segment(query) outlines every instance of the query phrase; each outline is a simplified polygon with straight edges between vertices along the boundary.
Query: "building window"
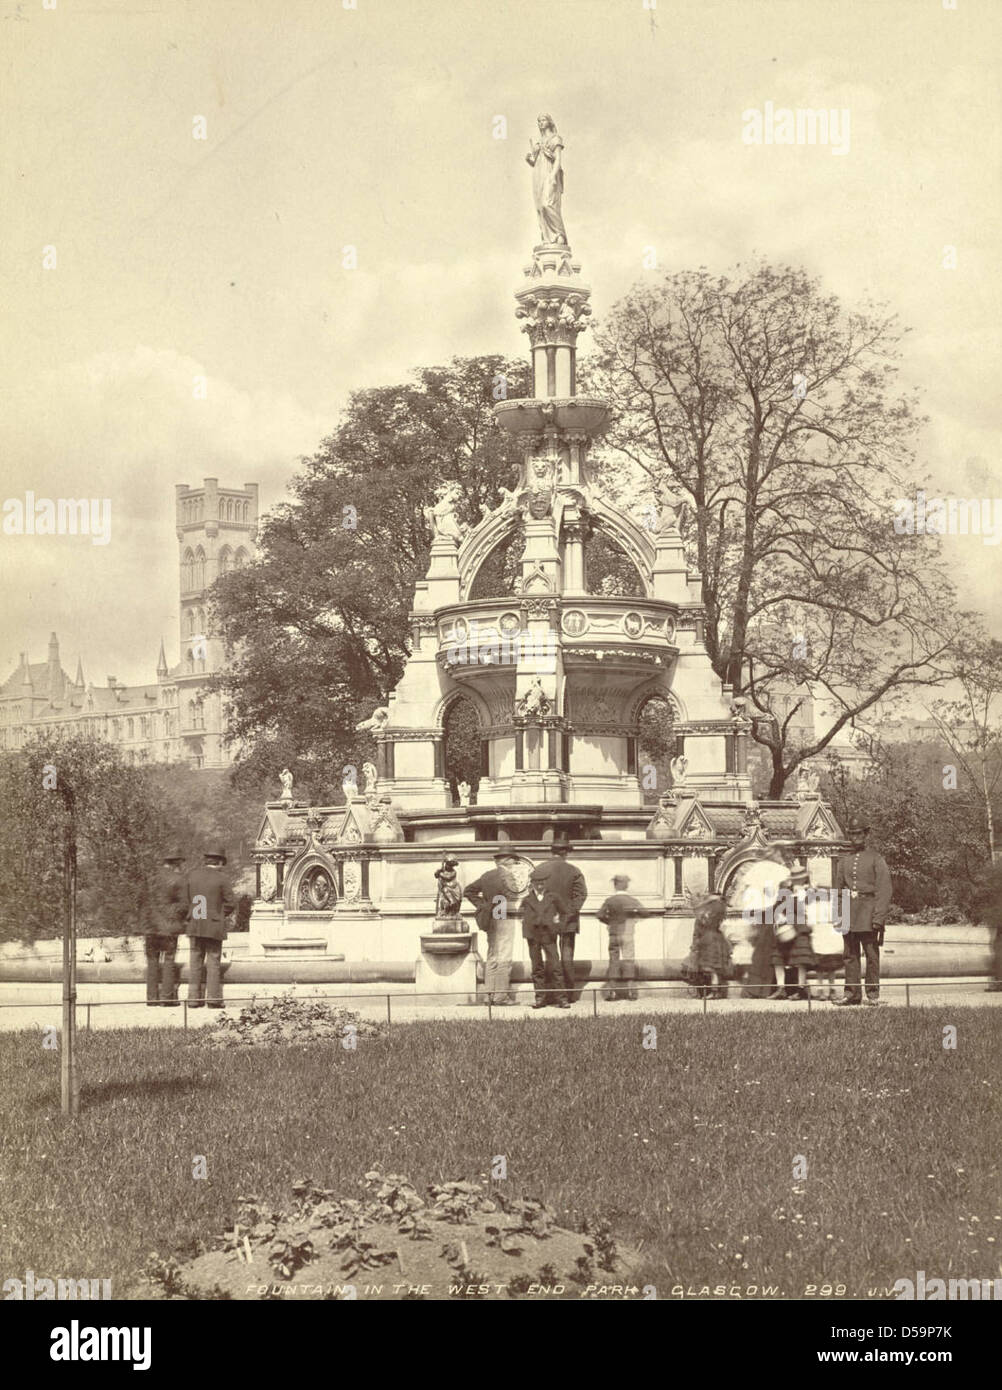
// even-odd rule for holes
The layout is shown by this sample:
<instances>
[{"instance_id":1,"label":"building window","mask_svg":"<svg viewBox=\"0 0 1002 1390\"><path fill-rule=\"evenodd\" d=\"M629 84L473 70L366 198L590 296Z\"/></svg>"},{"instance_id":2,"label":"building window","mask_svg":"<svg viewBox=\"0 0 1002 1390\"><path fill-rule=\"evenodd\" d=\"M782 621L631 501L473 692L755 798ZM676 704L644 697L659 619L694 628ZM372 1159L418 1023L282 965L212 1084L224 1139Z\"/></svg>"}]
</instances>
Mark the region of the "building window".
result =
<instances>
[{"instance_id":1,"label":"building window","mask_svg":"<svg viewBox=\"0 0 1002 1390\"><path fill-rule=\"evenodd\" d=\"M234 559L234 568L239 569L244 566L248 558L247 552L241 546L236 552Z\"/></svg>"},{"instance_id":2,"label":"building window","mask_svg":"<svg viewBox=\"0 0 1002 1390\"><path fill-rule=\"evenodd\" d=\"M127 738L131 740L134 738L134 721L132 717L127 720Z\"/></svg>"},{"instance_id":3,"label":"building window","mask_svg":"<svg viewBox=\"0 0 1002 1390\"><path fill-rule=\"evenodd\" d=\"M224 575L229 572L232 564L232 552L228 546L224 546L219 554L218 563L218 572L220 576Z\"/></svg>"}]
</instances>

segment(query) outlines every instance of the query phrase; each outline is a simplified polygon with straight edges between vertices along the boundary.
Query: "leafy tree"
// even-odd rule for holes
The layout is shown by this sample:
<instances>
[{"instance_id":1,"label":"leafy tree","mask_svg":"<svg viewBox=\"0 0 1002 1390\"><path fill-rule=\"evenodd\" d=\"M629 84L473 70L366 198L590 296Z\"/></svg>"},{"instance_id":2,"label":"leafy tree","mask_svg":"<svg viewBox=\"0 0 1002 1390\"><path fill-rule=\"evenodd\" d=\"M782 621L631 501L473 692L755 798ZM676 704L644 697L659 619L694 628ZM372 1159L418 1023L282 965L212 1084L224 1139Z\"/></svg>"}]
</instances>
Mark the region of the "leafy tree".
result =
<instances>
[{"instance_id":1,"label":"leafy tree","mask_svg":"<svg viewBox=\"0 0 1002 1390\"><path fill-rule=\"evenodd\" d=\"M777 797L799 763L823 750L845 726L892 692L941 680L953 598L934 537L896 531L897 500L914 494L914 447L920 421L913 396L894 393L901 334L894 319L876 305L848 311L800 269L762 265L726 277L687 271L635 288L596 333L601 354L595 374L620 411L608 441L621 460L625 453L659 502L683 503L679 524L701 574L708 652L719 678L751 701L754 738L768 750L771 766L769 796ZM822 735L805 741L790 737L802 701L786 701L780 715L775 698L804 686L831 698L837 715Z\"/></svg>"},{"instance_id":2,"label":"leafy tree","mask_svg":"<svg viewBox=\"0 0 1002 1390\"><path fill-rule=\"evenodd\" d=\"M869 748L869 773L861 779L853 778L837 760L831 757L822 789L842 824L858 816L870 824L876 845L889 863L894 886L894 905L902 912L915 912L925 908L954 908L958 916L972 913L978 882L985 864L983 832L977 799L961 789L944 789L942 772L944 747L933 742L892 743L873 738Z\"/></svg>"},{"instance_id":3,"label":"leafy tree","mask_svg":"<svg viewBox=\"0 0 1002 1390\"><path fill-rule=\"evenodd\" d=\"M63 924L63 854L70 832L76 840L78 871L78 930L102 935L141 934L150 924L155 901L155 884L172 828L150 794L143 770L125 764L116 747L88 737L41 734L18 750L0 754L0 779L5 809L0 841L0 937L25 939L60 936Z\"/></svg>"},{"instance_id":4,"label":"leafy tree","mask_svg":"<svg viewBox=\"0 0 1002 1390\"><path fill-rule=\"evenodd\" d=\"M292 501L276 508L262 524L256 561L217 580L213 594L215 620L228 650L228 668L215 682L229 704L231 738L249 750L241 756L241 772L253 781L288 766L314 799L339 799L343 767L372 757L372 746L354 728L398 683L408 649L408 620L415 584L427 568L431 538L424 512L443 483L458 482L463 492L459 521L471 526L500 501L500 487L513 484L519 453L510 436L494 427L492 407L502 388L508 396L524 393L527 368L487 355L421 371L413 383L354 392L339 426L291 483Z\"/></svg>"},{"instance_id":5,"label":"leafy tree","mask_svg":"<svg viewBox=\"0 0 1002 1390\"><path fill-rule=\"evenodd\" d=\"M934 701L929 711L981 809L989 860L998 858L994 827L999 791L1002 786L1002 642L988 637L974 627L954 643L951 675L961 692L959 698Z\"/></svg>"}]
</instances>

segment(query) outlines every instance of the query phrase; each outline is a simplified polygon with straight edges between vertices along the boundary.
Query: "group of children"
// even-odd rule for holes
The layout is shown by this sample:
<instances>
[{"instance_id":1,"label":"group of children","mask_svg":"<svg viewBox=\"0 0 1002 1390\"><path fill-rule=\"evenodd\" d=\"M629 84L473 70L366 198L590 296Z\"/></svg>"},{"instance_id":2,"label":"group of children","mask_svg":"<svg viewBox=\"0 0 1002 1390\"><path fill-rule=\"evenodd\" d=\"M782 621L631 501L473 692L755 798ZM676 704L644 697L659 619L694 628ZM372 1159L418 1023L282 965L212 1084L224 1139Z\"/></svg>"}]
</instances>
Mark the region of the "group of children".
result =
<instances>
[{"instance_id":1,"label":"group of children","mask_svg":"<svg viewBox=\"0 0 1002 1390\"><path fill-rule=\"evenodd\" d=\"M805 896L809 880L806 870L796 869L778 885L786 900L776 907L771 919L756 924L752 948L753 959L760 967L757 980L746 987L749 994L763 994L768 988L760 979L768 967L772 972L775 986L767 995L768 999L808 998L807 973L814 968L820 980L814 999L835 1000L835 974L843 963L844 941L832 922L829 904L812 902ZM683 966L683 976L706 997L726 997L728 979L735 973L731 943L720 928L728 911L723 898L711 894L697 908L690 952ZM787 977L796 973L796 984Z\"/></svg>"}]
</instances>

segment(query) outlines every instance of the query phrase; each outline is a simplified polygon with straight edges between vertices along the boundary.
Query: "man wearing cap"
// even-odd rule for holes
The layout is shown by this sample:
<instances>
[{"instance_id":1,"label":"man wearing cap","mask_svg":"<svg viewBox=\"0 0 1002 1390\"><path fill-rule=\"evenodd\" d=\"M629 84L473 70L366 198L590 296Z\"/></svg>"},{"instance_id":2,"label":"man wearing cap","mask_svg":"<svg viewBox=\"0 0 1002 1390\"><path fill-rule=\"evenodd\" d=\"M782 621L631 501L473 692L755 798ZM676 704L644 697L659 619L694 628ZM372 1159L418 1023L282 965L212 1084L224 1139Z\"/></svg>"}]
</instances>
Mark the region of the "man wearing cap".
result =
<instances>
[{"instance_id":1,"label":"man wearing cap","mask_svg":"<svg viewBox=\"0 0 1002 1390\"><path fill-rule=\"evenodd\" d=\"M208 996L208 1007L222 1008L221 955L223 941L227 934L227 918L234 912L235 904L228 885L221 871L227 860L222 848L214 847L205 850L205 867L192 871L187 880L187 915L190 946L188 994L190 1008L203 1007Z\"/></svg>"},{"instance_id":2,"label":"man wearing cap","mask_svg":"<svg viewBox=\"0 0 1002 1390\"><path fill-rule=\"evenodd\" d=\"M843 998L832 1001L837 1005L858 1005L863 1002L860 984L860 950L865 954L866 964L865 983L867 1005L879 1005L879 948L883 944L884 926L892 895L891 874L883 857L867 845L869 826L862 822L853 821L846 834L852 850L839 858L835 883L836 893L849 892L849 920L839 923L844 935L845 991Z\"/></svg>"},{"instance_id":3,"label":"man wearing cap","mask_svg":"<svg viewBox=\"0 0 1002 1390\"><path fill-rule=\"evenodd\" d=\"M637 1000L635 954L635 927L637 917L646 915L639 901L627 892L631 880L625 875L615 875L612 880L614 893L605 899L596 912L597 918L607 925L609 936L609 968L605 986L601 992L606 1000L624 999L633 1001Z\"/></svg>"},{"instance_id":4,"label":"man wearing cap","mask_svg":"<svg viewBox=\"0 0 1002 1390\"><path fill-rule=\"evenodd\" d=\"M183 931L187 913L184 880L181 873L184 857L179 850L173 849L164 856L163 867L156 881L152 920L145 936L146 974L146 1005L153 1006L177 1006L177 978L175 964L179 933Z\"/></svg>"},{"instance_id":5,"label":"man wearing cap","mask_svg":"<svg viewBox=\"0 0 1002 1390\"><path fill-rule=\"evenodd\" d=\"M551 1003L565 1010L571 1006L562 989L562 974L558 943L558 930L567 906L554 892L548 864L535 866L530 877L529 889L521 905L523 935L528 945L535 996L534 1009L541 1009Z\"/></svg>"},{"instance_id":6,"label":"man wearing cap","mask_svg":"<svg viewBox=\"0 0 1002 1390\"><path fill-rule=\"evenodd\" d=\"M518 857L507 851L499 851L494 854L495 867L465 887L464 897L473 904L478 928L486 934L488 944L484 973L485 1003L506 1007L513 1003L509 990L514 934L514 917L517 911L519 891L512 869Z\"/></svg>"},{"instance_id":7,"label":"man wearing cap","mask_svg":"<svg viewBox=\"0 0 1002 1390\"><path fill-rule=\"evenodd\" d=\"M559 927L559 943L561 971L567 999L573 1003L577 996L574 974L574 956L576 937L580 928L579 913L587 897L587 888L582 871L566 860L571 844L564 834L556 834L551 845L551 859L536 867L543 871L549 889L562 906Z\"/></svg>"}]
</instances>

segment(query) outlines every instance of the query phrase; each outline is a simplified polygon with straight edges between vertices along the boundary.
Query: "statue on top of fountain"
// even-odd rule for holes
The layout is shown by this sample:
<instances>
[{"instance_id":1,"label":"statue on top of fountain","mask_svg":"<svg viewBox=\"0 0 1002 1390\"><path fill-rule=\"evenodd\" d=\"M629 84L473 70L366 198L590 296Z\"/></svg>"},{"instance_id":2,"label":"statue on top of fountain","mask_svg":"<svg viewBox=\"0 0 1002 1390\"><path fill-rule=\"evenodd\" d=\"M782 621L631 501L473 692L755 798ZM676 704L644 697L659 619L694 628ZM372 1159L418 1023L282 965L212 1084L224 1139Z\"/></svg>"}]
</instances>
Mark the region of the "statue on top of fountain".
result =
<instances>
[{"instance_id":1,"label":"statue on top of fountain","mask_svg":"<svg viewBox=\"0 0 1002 1390\"><path fill-rule=\"evenodd\" d=\"M540 139L530 138L530 152L524 157L533 169L533 193L539 224L541 245L569 245L562 216L562 197L564 182L562 163L563 142L550 115L541 113L537 121Z\"/></svg>"}]
</instances>

